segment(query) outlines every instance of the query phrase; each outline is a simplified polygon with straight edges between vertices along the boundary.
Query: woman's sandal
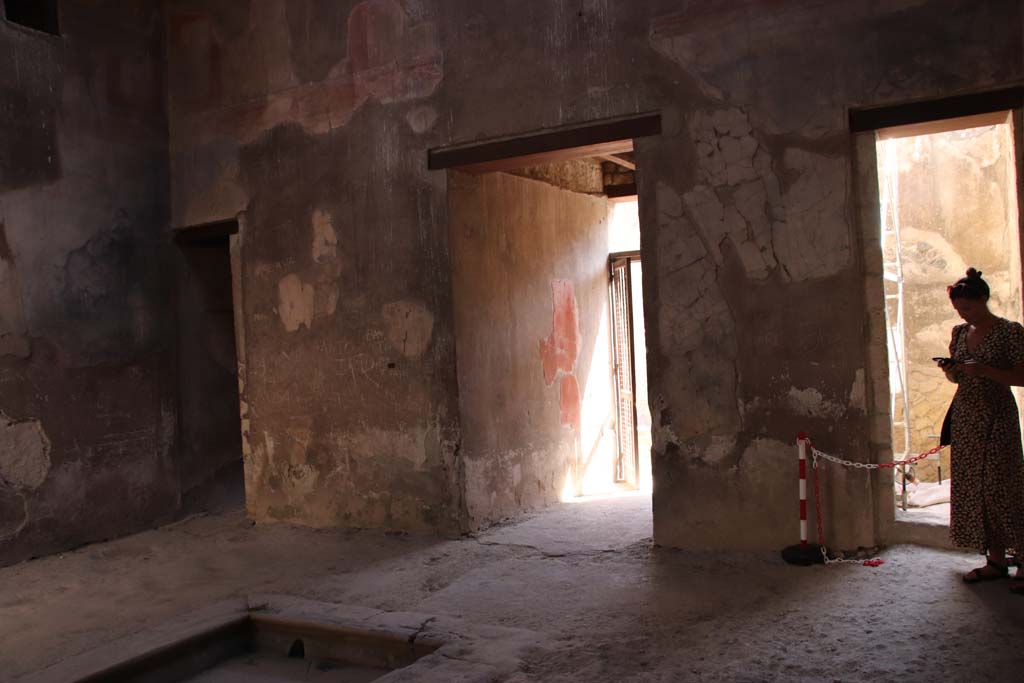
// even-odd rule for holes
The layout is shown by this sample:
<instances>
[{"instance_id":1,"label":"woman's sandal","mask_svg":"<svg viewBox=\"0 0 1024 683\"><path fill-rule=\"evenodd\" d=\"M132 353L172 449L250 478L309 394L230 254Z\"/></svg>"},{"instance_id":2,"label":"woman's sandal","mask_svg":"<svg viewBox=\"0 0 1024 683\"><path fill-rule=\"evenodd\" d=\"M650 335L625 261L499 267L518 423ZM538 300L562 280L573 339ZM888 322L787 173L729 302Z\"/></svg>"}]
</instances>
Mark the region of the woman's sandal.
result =
<instances>
[{"instance_id":1,"label":"woman's sandal","mask_svg":"<svg viewBox=\"0 0 1024 683\"><path fill-rule=\"evenodd\" d=\"M966 583L979 583L987 581L1000 580L1008 577L1008 566L996 563L989 560L984 567L974 569L963 575L962 579Z\"/></svg>"}]
</instances>

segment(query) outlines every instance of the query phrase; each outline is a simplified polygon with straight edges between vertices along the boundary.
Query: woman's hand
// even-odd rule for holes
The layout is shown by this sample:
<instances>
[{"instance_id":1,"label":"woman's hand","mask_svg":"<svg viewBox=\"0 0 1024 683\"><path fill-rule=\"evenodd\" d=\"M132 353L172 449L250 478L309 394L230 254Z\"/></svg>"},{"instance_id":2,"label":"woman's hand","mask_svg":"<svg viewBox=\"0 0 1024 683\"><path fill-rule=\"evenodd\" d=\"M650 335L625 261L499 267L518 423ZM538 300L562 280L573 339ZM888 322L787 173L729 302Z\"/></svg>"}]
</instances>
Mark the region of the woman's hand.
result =
<instances>
[{"instance_id":1,"label":"woman's hand","mask_svg":"<svg viewBox=\"0 0 1024 683\"><path fill-rule=\"evenodd\" d=\"M938 366L944 373L948 381L954 383L958 383L958 379L956 370L957 362L950 358L934 358Z\"/></svg>"},{"instance_id":2,"label":"woman's hand","mask_svg":"<svg viewBox=\"0 0 1024 683\"><path fill-rule=\"evenodd\" d=\"M959 364L959 368L963 375L970 377L988 377L991 368L985 364L974 361L966 361Z\"/></svg>"}]
</instances>

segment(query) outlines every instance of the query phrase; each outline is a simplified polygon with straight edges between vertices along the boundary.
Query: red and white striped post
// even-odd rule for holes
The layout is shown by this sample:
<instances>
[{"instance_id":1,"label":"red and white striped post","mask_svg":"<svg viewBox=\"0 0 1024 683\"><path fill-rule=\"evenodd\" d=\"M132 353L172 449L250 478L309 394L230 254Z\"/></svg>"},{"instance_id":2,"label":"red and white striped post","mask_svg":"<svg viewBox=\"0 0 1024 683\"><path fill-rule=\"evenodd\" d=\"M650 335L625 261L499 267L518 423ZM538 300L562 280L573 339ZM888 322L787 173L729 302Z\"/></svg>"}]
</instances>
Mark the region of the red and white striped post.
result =
<instances>
[{"instance_id":1,"label":"red and white striped post","mask_svg":"<svg viewBox=\"0 0 1024 683\"><path fill-rule=\"evenodd\" d=\"M799 496L800 542L801 547L805 548L808 544L807 513L807 496L806 477L807 455L806 451L807 441L806 433L800 432L797 438L797 444L799 467Z\"/></svg>"},{"instance_id":2,"label":"red and white striped post","mask_svg":"<svg viewBox=\"0 0 1024 683\"><path fill-rule=\"evenodd\" d=\"M802 432L797 435L797 444L799 471L799 502L800 544L785 547L781 553L782 557L787 563L804 566L820 563L822 560L820 550L809 545L808 540L807 511L807 457L810 438Z\"/></svg>"}]
</instances>

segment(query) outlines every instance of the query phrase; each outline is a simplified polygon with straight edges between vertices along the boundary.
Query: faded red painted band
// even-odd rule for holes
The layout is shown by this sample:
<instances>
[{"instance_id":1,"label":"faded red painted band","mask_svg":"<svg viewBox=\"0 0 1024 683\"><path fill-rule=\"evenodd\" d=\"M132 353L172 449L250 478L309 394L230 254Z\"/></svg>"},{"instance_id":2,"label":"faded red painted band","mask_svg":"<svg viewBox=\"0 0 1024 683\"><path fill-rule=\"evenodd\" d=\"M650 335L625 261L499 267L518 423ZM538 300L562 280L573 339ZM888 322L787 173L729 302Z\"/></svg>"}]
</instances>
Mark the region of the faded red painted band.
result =
<instances>
[{"instance_id":1,"label":"faded red painted band","mask_svg":"<svg viewBox=\"0 0 1024 683\"><path fill-rule=\"evenodd\" d=\"M806 499L800 501L800 517L801 521L807 521L807 503Z\"/></svg>"},{"instance_id":2,"label":"faded red painted band","mask_svg":"<svg viewBox=\"0 0 1024 683\"><path fill-rule=\"evenodd\" d=\"M574 375L566 375L561 378L559 385L560 393L560 417L561 425L574 428L578 434L581 424L581 399L578 381Z\"/></svg>"},{"instance_id":3,"label":"faded red painted band","mask_svg":"<svg viewBox=\"0 0 1024 683\"><path fill-rule=\"evenodd\" d=\"M800 459L799 462L799 477L802 481L806 479L806 459Z\"/></svg>"},{"instance_id":4,"label":"faded red painted band","mask_svg":"<svg viewBox=\"0 0 1024 683\"><path fill-rule=\"evenodd\" d=\"M557 279L551 281L553 318L552 323L552 332L547 339L541 340L539 347L545 383L550 387L561 374L572 374L582 345L581 334L579 328L577 304L571 280Z\"/></svg>"}]
</instances>

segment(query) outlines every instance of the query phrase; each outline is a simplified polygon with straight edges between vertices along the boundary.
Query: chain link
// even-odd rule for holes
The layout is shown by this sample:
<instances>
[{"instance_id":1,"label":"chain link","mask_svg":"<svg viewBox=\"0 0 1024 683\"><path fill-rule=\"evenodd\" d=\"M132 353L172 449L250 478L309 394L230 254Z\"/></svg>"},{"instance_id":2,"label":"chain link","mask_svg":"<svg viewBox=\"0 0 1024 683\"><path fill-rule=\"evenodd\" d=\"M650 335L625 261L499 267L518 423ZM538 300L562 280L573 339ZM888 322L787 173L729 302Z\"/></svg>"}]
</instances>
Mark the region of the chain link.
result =
<instances>
[{"instance_id":1,"label":"chain link","mask_svg":"<svg viewBox=\"0 0 1024 683\"><path fill-rule=\"evenodd\" d=\"M813 482L815 497L815 507L817 527L817 537L819 548L823 558L824 564L829 565L830 561L827 554L823 532L823 526L821 510L821 502L820 487L818 467L818 452L812 447L812 466Z\"/></svg>"},{"instance_id":2,"label":"chain link","mask_svg":"<svg viewBox=\"0 0 1024 683\"><path fill-rule=\"evenodd\" d=\"M857 469L884 469L891 468L913 464L930 456L938 453L946 447L941 445L935 447L930 450L907 459L888 463L866 463L847 460L822 452L809 443L812 453L815 459L819 458L845 466Z\"/></svg>"},{"instance_id":3,"label":"chain link","mask_svg":"<svg viewBox=\"0 0 1024 683\"><path fill-rule=\"evenodd\" d=\"M863 564L869 566L877 566L883 561L878 557L866 560L832 559L828 557L828 550L825 546L825 534L821 524L821 483L818 474L818 456L820 452L816 451L812 448L811 471L814 477L814 513L818 523L818 548L821 552L821 560L825 565L834 564Z\"/></svg>"},{"instance_id":4,"label":"chain link","mask_svg":"<svg viewBox=\"0 0 1024 683\"><path fill-rule=\"evenodd\" d=\"M818 460L820 459L856 469L866 469L871 470L891 468L913 464L943 450L947 446L939 445L928 451L903 460L880 464L856 462L833 456L816 449L808 438L805 443L810 447L812 458L812 468L815 497L815 507L817 526L817 537L821 554L825 565L840 564L860 564L870 566L877 566L883 562L879 557L867 560L853 559L829 559L823 533L819 472Z\"/></svg>"}]
</instances>

